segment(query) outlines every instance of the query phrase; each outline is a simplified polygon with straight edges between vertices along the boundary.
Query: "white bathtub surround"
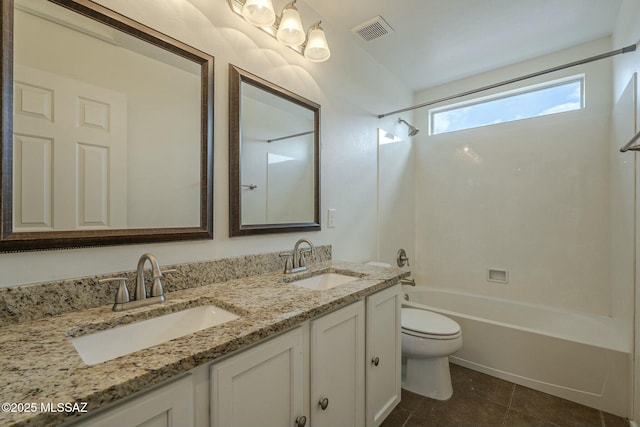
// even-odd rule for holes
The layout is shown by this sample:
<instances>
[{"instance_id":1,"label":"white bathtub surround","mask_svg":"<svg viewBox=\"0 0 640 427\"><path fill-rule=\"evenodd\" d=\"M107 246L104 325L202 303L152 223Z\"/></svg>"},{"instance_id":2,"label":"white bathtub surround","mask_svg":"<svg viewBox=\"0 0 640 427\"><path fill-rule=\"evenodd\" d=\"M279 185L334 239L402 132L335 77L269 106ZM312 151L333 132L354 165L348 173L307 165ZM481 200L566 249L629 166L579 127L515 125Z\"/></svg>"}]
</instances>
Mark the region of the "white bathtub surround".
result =
<instances>
[{"instance_id":1,"label":"white bathtub surround","mask_svg":"<svg viewBox=\"0 0 640 427\"><path fill-rule=\"evenodd\" d=\"M522 385L624 417L630 416L631 341L627 323L605 316L569 312L532 304L526 304L443 289L421 287L413 288L403 287L410 299L403 304L440 313L456 321L460 326L464 335L464 346L451 357L452 362Z\"/></svg>"},{"instance_id":2,"label":"white bathtub surround","mask_svg":"<svg viewBox=\"0 0 640 427\"><path fill-rule=\"evenodd\" d=\"M610 139L611 87L611 61L598 61L509 86L501 91L585 73L585 109L437 135L421 135L415 144L415 232L416 238L414 275L423 284L434 287L445 286L458 291L557 307L566 310L606 315L610 313L612 294L609 240L613 211L610 186L610 157L615 153L607 143ZM531 71L549 67L611 50L611 39L604 38L535 59L416 93L416 103L488 84ZM490 267L509 271L509 284L487 282L487 271ZM416 127L428 129L428 113L415 114ZM487 91L485 96L499 91Z\"/></svg>"},{"instance_id":3,"label":"white bathtub surround","mask_svg":"<svg viewBox=\"0 0 640 427\"><path fill-rule=\"evenodd\" d=\"M630 406L632 374L631 365L634 286L634 241L638 241L634 227L634 174L633 155L622 157L613 139L624 139L633 123L633 105L624 94L633 71L638 71L637 54L612 61L598 61L548 76L558 78L585 73L585 109L433 136L420 134L414 145L415 161L415 260L413 271L418 283L430 288L446 287L447 291L434 290L425 301L458 322L462 328L466 344L451 360L501 378L623 416L633 416ZM620 37L600 39L545 56L416 93L416 104L537 70L637 42L639 25L629 17L619 31ZM487 268L508 271L508 284L487 280ZM428 114L414 114L416 126L428 129ZM628 16L637 16L637 7L624 0ZM545 80L538 78L522 83L527 86ZM640 400L636 399L636 420L640 409Z\"/></svg>"}]
</instances>

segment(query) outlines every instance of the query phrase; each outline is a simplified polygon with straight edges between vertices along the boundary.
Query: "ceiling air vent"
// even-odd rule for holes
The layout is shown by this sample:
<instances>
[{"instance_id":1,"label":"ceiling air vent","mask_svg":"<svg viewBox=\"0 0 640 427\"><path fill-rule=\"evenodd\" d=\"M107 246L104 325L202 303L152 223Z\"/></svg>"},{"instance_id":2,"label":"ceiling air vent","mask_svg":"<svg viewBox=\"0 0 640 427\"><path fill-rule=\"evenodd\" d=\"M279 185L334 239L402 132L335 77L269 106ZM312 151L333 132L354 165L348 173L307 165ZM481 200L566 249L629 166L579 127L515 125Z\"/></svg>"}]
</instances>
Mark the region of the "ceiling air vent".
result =
<instances>
[{"instance_id":1,"label":"ceiling air vent","mask_svg":"<svg viewBox=\"0 0 640 427\"><path fill-rule=\"evenodd\" d=\"M350 30L359 36L359 37L368 42L374 40L391 33L395 30L380 16L377 16L353 28Z\"/></svg>"}]
</instances>

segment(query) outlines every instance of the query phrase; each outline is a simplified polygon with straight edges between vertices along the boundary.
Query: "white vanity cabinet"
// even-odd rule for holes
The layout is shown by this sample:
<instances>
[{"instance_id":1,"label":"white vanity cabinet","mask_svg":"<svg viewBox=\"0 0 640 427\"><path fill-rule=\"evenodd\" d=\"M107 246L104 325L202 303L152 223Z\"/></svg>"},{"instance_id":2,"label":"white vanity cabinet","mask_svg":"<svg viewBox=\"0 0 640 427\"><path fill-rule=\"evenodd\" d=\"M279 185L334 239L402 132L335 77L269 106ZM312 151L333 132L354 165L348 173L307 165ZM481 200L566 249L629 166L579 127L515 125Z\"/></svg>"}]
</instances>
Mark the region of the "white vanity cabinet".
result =
<instances>
[{"instance_id":1,"label":"white vanity cabinet","mask_svg":"<svg viewBox=\"0 0 640 427\"><path fill-rule=\"evenodd\" d=\"M276 337L211 366L210 370L211 390L211 427L297 426L301 427L306 425L308 414L305 415L304 392L305 381L304 374L304 336L302 326Z\"/></svg>"},{"instance_id":2,"label":"white vanity cabinet","mask_svg":"<svg viewBox=\"0 0 640 427\"><path fill-rule=\"evenodd\" d=\"M366 374L367 378L366 387L367 427L378 427L401 400L401 306L400 302L401 292L400 284L367 297L366 355L367 361Z\"/></svg>"},{"instance_id":3,"label":"white vanity cabinet","mask_svg":"<svg viewBox=\"0 0 640 427\"><path fill-rule=\"evenodd\" d=\"M73 426L109 427L113 426L180 427L204 426L219 427L270 427L379 426L400 400L401 365L400 360L400 285L396 285L330 313L302 324L293 329L211 364L196 367L188 374L150 390L127 398L101 413L80 420Z\"/></svg>"},{"instance_id":4,"label":"white vanity cabinet","mask_svg":"<svg viewBox=\"0 0 640 427\"><path fill-rule=\"evenodd\" d=\"M112 408L74 424L74 427L176 427L194 427L194 396L193 375L189 374L179 379L139 395L133 396L128 400L118 404Z\"/></svg>"},{"instance_id":5,"label":"white vanity cabinet","mask_svg":"<svg viewBox=\"0 0 640 427\"><path fill-rule=\"evenodd\" d=\"M273 426L312 427L336 426L378 427L399 402L401 374L400 284L306 323L293 330L212 365L211 370L211 427Z\"/></svg>"},{"instance_id":6,"label":"white vanity cabinet","mask_svg":"<svg viewBox=\"0 0 640 427\"><path fill-rule=\"evenodd\" d=\"M365 412L365 306L364 301L358 301L344 308L312 321L310 331L310 411L312 427L364 426Z\"/></svg>"}]
</instances>

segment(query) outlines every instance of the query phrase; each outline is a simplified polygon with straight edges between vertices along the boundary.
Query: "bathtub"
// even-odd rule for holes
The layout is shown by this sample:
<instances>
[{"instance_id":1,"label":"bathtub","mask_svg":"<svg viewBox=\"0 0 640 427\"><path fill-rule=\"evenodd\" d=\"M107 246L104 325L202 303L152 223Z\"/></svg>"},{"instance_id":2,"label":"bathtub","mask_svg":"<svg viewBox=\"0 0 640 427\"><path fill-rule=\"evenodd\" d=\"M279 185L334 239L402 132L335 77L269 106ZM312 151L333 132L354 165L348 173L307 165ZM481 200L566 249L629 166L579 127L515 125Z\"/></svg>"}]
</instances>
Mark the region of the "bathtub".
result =
<instances>
[{"instance_id":1,"label":"bathtub","mask_svg":"<svg viewBox=\"0 0 640 427\"><path fill-rule=\"evenodd\" d=\"M572 313L542 306L533 305L433 288L404 286L403 291L408 300L403 300L403 306L421 308L440 313L453 319L460 324L463 336L463 348L450 357L450 362L528 387L624 417L630 416L631 400L631 326L610 317Z\"/></svg>"}]
</instances>

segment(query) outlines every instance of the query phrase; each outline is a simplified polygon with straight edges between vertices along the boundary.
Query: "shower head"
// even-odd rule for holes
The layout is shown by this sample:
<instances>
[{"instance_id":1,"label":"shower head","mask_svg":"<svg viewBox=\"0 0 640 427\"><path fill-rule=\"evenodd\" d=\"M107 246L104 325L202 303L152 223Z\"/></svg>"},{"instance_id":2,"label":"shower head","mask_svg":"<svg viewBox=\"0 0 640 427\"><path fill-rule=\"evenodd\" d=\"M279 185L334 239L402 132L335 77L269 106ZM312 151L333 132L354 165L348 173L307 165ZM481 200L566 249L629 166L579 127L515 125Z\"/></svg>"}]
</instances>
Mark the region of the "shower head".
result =
<instances>
[{"instance_id":1,"label":"shower head","mask_svg":"<svg viewBox=\"0 0 640 427\"><path fill-rule=\"evenodd\" d=\"M401 118L398 118L398 123L403 123L407 125L409 129L408 136L415 136L420 130L406 121Z\"/></svg>"}]
</instances>

